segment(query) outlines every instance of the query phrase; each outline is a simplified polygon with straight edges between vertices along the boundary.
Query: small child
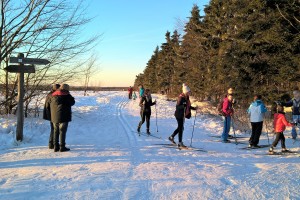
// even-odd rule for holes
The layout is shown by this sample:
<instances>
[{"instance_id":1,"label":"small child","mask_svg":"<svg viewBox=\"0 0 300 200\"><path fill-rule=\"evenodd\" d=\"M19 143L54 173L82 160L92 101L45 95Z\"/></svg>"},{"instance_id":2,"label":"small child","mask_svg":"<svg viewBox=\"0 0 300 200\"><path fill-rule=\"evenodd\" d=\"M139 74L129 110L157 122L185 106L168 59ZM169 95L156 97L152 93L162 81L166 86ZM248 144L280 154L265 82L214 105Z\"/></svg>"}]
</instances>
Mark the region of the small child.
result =
<instances>
[{"instance_id":1,"label":"small child","mask_svg":"<svg viewBox=\"0 0 300 200\"><path fill-rule=\"evenodd\" d=\"M290 151L286 149L285 142L285 138L283 133L286 128L286 126L293 126L292 124L287 121L285 115L284 111L284 107L279 103L278 105L277 103L276 110L274 116L274 129L276 136L276 137L269 150L270 153L274 153L274 149L277 145L280 140L281 142L282 152L286 152Z\"/></svg>"},{"instance_id":2,"label":"small child","mask_svg":"<svg viewBox=\"0 0 300 200\"><path fill-rule=\"evenodd\" d=\"M136 93L135 92L134 90L133 93L133 99L134 101L137 97Z\"/></svg>"}]
</instances>

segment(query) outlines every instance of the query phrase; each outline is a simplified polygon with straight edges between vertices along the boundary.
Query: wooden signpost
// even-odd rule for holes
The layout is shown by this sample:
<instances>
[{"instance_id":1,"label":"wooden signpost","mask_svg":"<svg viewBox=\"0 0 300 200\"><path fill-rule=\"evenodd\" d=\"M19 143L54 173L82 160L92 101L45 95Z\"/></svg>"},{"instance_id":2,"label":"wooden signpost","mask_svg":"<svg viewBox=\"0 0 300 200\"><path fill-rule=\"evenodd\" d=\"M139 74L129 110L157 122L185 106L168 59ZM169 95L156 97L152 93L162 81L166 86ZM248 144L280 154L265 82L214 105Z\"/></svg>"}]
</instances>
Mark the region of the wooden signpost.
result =
<instances>
[{"instance_id":1,"label":"wooden signpost","mask_svg":"<svg viewBox=\"0 0 300 200\"><path fill-rule=\"evenodd\" d=\"M18 98L17 117L16 141L21 141L23 140L23 136L24 116L24 110L23 106L24 96L24 73L35 73L35 69L34 64L39 65L45 65L50 63L48 60L44 59L28 58L24 58L24 54L19 52L18 57L10 57L9 63L17 63L20 65L10 65L4 69L8 72L14 73L18 73ZM24 65L26 64L32 64L30 65Z\"/></svg>"}]
</instances>

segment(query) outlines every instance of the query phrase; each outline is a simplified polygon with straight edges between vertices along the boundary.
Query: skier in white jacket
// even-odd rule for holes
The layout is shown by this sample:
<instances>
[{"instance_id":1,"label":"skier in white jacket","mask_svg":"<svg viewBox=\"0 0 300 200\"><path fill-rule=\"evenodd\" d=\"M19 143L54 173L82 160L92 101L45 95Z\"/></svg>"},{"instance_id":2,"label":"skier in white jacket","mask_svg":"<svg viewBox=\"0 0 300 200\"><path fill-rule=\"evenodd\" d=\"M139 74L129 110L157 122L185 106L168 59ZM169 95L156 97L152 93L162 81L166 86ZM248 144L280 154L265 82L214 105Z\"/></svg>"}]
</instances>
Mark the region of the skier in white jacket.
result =
<instances>
[{"instance_id":1,"label":"skier in white jacket","mask_svg":"<svg viewBox=\"0 0 300 200\"><path fill-rule=\"evenodd\" d=\"M254 97L254 101L249 107L247 111L250 116L250 120L252 129L252 133L250 138L249 141L249 147L259 147L258 145L260 136L262 131L263 125L263 123L264 113L268 111L267 110L264 104L261 99L262 99L262 96L260 95L255 95Z\"/></svg>"}]
</instances>

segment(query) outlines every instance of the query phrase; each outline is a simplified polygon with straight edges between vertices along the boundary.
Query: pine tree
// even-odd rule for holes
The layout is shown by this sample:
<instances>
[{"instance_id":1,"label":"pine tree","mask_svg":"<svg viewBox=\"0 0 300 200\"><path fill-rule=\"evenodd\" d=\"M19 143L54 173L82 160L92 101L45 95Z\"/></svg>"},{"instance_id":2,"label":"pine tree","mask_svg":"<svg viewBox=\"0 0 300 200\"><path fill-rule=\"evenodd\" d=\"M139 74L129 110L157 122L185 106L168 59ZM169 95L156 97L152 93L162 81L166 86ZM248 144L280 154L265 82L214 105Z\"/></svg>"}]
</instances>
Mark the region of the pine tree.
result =
<instances>
[{"instance_id":1,"label":"pine tree","mask_svg":"<svg viewBox=\"0 0 300 200\"><path fill-rule=\"evenodd\" d=\"M166 92L168 95L171 91L171 82L173 74L173 70L174 62L176 55L174 50L172 46L172 42L171 38L170 33L168 30L165 36L166 36L166 42L161 45L161 50L159 54L158 55L158 59L159 59L157 67L157 78L158 86L160 90Z\"/></svg>"}]
</instances>

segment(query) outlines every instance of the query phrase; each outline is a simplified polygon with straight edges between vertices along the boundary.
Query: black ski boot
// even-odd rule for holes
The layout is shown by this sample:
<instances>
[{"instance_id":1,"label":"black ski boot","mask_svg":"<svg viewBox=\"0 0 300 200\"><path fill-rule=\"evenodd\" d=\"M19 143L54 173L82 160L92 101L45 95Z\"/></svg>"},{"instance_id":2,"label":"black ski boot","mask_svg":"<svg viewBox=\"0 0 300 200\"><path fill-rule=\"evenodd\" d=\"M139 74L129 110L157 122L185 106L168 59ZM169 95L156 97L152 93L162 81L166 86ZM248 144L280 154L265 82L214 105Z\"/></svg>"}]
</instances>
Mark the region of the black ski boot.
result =
<instances>
[{"instance_id":1,"label":"black ski boot","mask_svg":"<svg viewBox=\"0 0 300 200\"><path fill-rule=\"evenodd\" d=\"M269 154L274 154L275 152L274 151L274 147L272 145L269 150Z\"/></svg>"},{"instance_id":2,"label":"black ski boot","mask_svg":"<svg viewBox=\"0 0 300 200\"><path fill-rule=\"evenodd\" d=\"M60 148L58 144L55 144L54 147L54 152L58 152Z\"/></svg>"},{"instance_id":3,"label":"black ski boot","mask_svg":"<svg viewBox=\"0 0 300 200\"><path fill-rule=\"evenodd\" d=\"M169 139L169 142L170 140L172 144L176 144L175 140L174 142L174 137L171 136L167 139Z\"/></svg>"},{"instance_id":4,"label":"black ski boot","mask_svg":"<svg viewBox=\"0 0 300 200\"><path fill-rule=\"evenodd\" d=\"M61 145L60 148L59 152L60 151L61 152L70 151L70 148L65 147L65 145Z\"/></svg>"},{"instance_id":5,"label":"black ski boot","mask_svg":"<svg viewBox=\"0 0 300 200\"><path fill-rule=\"evenodd\" d=\"M188 147L184 145L183 142L179 142L178 145L179 148L186 148Z\"/></svg>"},{"instance_id":6,"label":"black ski boot","mask_svg":"<svg viewBox=\"0 0 300 200\"><path fill-rule=\"evenodd\" d=\"M146 132L149 136L151 134L148 128Z\"/></svg>"},{"instance_id":7,"label":"black ski boot","mask_svg":"<svg viewBox=\"0 0 300 200\"><path fill-rule=\"evenodd\" d=\"M54 149L54 144L53 143L49 143L49 149Z\"/></svg>"},{"instance_id":8,"label":"black ski boot","mask_svg":"<svg viewBox=\"0 0 300 200\"><path fill-rule=\"evenodd\" d=\"M140 133L140 128L142 127L138 126L137 128L137 132Z\"/></svg>"}]
</instances>

